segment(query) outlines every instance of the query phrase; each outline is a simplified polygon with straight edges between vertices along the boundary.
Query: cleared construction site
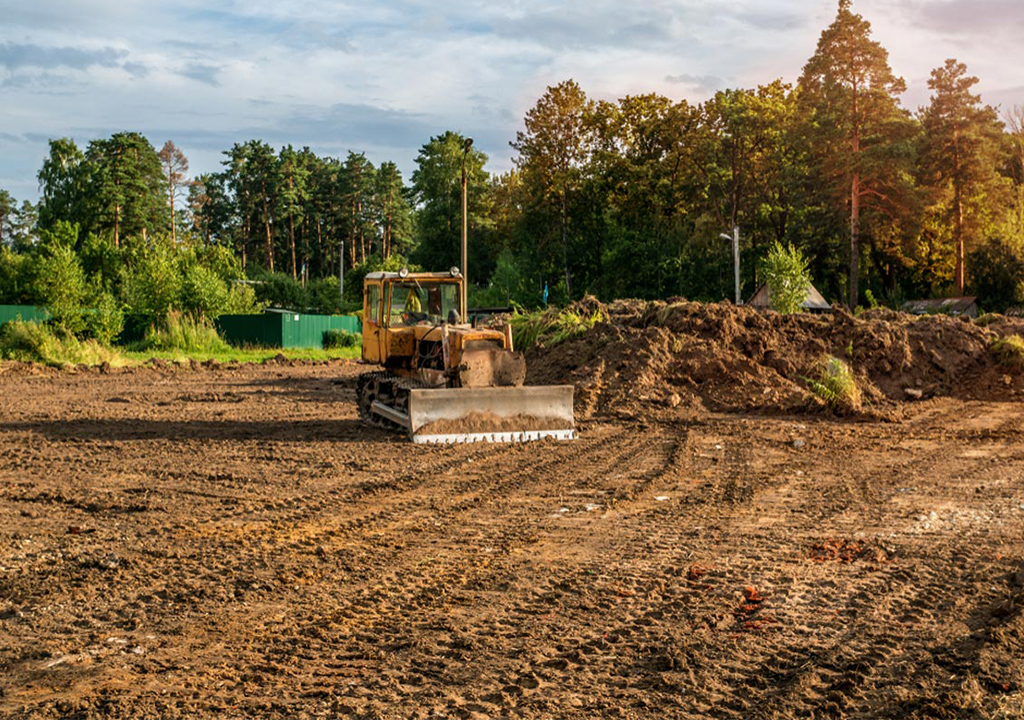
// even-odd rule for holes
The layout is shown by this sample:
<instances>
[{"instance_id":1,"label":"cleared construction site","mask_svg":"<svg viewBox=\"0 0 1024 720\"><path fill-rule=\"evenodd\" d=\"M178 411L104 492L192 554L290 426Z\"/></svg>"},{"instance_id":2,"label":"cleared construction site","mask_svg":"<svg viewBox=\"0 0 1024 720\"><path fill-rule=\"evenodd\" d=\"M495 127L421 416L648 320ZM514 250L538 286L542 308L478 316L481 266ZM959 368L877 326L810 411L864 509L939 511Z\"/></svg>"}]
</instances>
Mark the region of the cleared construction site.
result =
<instances>
[{"instance_id":1,"label":"cleared construction site","mask_svg":"<svg viewBox=\"0 0 1024 720\"><path fill-rule=\"evenodd\" d=\"M783 316L728 305L635 301L577 307L598 321L558 343L538 343L526 351L526 386L573 386L575 440L415 445L402 430L363 423L357 387L367 365L351 362L54 369L12 362L0 366L0 716L14 718L262 717L661 718L1010 718L1024 715L1024 379L1021 368L992 348L1024 329L1019 319L914 317L889 311ZM856 381L856 397L837 404L813 390L824 355L844 360Z\"/></svg>"}]
</instances>

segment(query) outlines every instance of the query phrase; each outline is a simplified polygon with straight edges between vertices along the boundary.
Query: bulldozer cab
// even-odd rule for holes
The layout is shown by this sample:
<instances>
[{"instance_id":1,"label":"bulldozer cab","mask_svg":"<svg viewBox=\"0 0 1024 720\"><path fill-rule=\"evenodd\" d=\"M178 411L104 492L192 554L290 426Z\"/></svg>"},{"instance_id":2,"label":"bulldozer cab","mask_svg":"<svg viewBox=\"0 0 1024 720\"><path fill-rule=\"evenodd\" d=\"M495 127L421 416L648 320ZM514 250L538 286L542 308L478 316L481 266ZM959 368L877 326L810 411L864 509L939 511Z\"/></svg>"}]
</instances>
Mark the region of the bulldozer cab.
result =
<instances>
[{"instance_id":1,"label":"bulldozer cab","mask_svg":"<svg viewBox=\"0 0 1024 720\"><path fill-rule=\"evenodd\" d=\"M364 283L363 332L362 359L367 362L385 364L391 352L393 333L406 328L431 328L465 316L461 303L462 276L449 273L409 273L377 272L366 275Z\"/></svg>"}]
</instances>

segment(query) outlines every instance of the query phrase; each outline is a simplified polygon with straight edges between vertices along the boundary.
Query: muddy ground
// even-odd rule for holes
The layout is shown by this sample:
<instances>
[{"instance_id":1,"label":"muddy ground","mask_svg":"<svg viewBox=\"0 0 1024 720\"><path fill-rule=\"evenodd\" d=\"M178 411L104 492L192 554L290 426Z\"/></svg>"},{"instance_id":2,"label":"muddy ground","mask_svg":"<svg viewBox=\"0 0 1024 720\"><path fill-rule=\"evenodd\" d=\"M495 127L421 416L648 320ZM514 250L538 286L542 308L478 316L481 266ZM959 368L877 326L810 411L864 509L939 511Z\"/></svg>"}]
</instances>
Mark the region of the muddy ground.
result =
<instances>
[{"instance_id":1,"label":"muddy ground","mask_svg":"<svg viewBox=\"0 0 1024 720\"><path fill-rule=\"evenodd\" d=\"M356 363L329 365L66 373L0 365L0 716L15 718L267 717L784 718L1024 717L1024 409L1020 403L940 397L907 404L891 422L812 415L721 413L589 416L576 443L421 447L357 422L353 391Z\"/></svg>"}]
</instances>

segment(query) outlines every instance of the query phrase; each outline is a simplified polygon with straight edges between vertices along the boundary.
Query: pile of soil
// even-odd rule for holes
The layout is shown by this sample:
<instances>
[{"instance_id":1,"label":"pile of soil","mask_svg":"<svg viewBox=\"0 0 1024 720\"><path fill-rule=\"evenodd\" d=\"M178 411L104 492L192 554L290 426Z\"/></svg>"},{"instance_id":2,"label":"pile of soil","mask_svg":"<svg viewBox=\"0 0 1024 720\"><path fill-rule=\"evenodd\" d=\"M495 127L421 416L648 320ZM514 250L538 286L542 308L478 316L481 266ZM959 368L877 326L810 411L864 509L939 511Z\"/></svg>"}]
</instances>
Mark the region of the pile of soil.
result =
<instances>
[{"instance_id":1,"label":"pile of soil","mask_svg":"<svg viewBox=\"0 0 1024 720\"><path fill-rule=\"evenodd\" d=\"M886 309L869 310L856 317L839 308L828 314L783 315L725 303L705 304L676 300L667 302L619 301L599 308L605 320L578 337L553 346L530 349L528 356L528 384L574 383L577 418L585 419L597 413L631 415L663 408L678 412L692 411L795 412L820 409L824 403L807 390L807 381L827 354L849 363L863 397L862 413L881 418L898 415L901 402L948 395L964 399L1024 399L1024 384L1019 371L999 366L988 348L999 335L1024 334L1024 320L1002 317L982 325L969 319L944 316L915 316ZM595 300L588 300L585 310L594 311Z\"/></svg>"},{"instance_id":2,"label":"pile of soil","mask_svg":"<svg viewBox=\"0 0 1024 720\"><path fill-rule=\"evenodd\" d=\"M571 429L571 425L560 418L540 417L529 415L501 416L488 412L472 412L461 418L438 420L424 425L416 431L416 435L466 434Z\"/></svg>"}]
</instances>

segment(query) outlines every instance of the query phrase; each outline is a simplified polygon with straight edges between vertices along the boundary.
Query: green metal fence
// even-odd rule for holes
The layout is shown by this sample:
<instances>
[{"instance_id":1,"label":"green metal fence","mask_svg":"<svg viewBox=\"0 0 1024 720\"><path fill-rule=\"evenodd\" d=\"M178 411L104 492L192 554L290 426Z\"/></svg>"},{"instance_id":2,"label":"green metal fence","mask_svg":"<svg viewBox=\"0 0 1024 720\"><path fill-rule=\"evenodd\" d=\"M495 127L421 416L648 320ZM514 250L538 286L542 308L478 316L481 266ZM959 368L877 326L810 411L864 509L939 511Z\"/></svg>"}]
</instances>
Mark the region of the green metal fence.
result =
<instances>
[{"instance_id":1,"label":"green metal fence","mask_svg":"<svg viewBox=\"0 0 1024 720\"><path fill-rule=\"evenodd\" d=\"M28 305L0 305L0 326L10 321L17 320L41 322L50 319L50 314L46 309Z\"/></svg>"},{"instance_id":2,"label":"green metal fence","mask_svg":"<svg viewBox=\"0 0 1024 720\"><path fill-rule=\"evenodd\" d=\"M357 316L330 315L313 315L271 310L259 315L221 315L216 322L217 329L229 344L239 346L246 345L289 348L310 347L322 347L324 331L335 329L361 333L361 322Z\"/></svg>"}]
</instances>

